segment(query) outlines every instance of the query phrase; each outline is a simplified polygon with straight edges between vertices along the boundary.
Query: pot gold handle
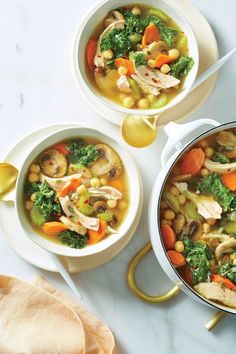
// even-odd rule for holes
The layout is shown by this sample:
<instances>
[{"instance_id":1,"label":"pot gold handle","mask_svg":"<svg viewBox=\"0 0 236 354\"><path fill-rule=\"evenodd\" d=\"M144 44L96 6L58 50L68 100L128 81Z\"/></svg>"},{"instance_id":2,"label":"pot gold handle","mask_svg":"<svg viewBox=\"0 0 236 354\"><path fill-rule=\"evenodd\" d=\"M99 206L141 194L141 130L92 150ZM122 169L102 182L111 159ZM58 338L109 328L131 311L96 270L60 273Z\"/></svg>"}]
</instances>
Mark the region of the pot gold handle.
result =
<instances>
[{"instance_id":1,"label":"pot gold handle","mask_svg":"<svg viewBox=\"0 0 236 354\"><path fill-rule=\"evenodd\" d=\"M225 315L226 317L226 312L220 311L218 311L214 316L205 326L205 328L209 331L211 331L218 323Z\"/></svg>"},{"instance_id":2,"label":"pot gold handle","mask_svg":"<svg viewBox=\"0 0 236 354\"><path fill-rule=\"evenodd\" d=\"M132 292L139 298L147 302L152 303L162 303L167 301L178 295L180 291L179 287L175 286L169 291L161 295L152 296L147 294L140 289L137 285L135 279L135 272L138 265L142 259L143 258L152 250L152 246L150 241L134 256L129 265L127 275L128 284Z\"/></svg>"}]
</instances>

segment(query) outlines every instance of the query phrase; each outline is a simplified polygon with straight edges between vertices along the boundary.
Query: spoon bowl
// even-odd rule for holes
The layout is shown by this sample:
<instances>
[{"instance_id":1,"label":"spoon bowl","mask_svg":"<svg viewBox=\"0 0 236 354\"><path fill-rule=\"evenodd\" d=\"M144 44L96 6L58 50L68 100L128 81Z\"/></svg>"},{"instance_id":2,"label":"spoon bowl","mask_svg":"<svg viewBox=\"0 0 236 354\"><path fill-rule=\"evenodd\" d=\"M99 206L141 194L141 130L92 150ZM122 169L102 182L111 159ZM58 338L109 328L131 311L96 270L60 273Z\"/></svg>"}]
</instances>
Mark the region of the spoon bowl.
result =
<instances>
[{"instance_id":1,"label":"spoon bowl","mask_svg":"<svg viewBox=\"0 0 236 354\"><path fill-rule=\"evenodd\" d=\"M0 163L0 200L9 200L9 194L13 191L15 187L18 174L18 170L12 165L8 163Z\"/></svg>"}]
</instances>

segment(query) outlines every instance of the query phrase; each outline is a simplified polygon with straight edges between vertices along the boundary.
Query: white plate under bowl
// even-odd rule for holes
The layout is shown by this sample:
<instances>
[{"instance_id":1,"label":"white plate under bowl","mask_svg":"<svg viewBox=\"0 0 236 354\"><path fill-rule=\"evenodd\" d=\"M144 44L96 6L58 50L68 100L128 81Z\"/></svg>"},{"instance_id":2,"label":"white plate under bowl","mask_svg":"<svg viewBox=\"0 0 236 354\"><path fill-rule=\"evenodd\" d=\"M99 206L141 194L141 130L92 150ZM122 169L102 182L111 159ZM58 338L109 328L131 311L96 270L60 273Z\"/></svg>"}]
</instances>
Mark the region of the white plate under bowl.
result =
<instances>
[{"instance_id":1,"label":"white plate under bowl","mask_svg":"<svg viewBox=\"0 0 236 354\"><path fill-rule=\"evenodd\" d=\"M48 256L46 251L29 239L25 234L18 220L14 203L0 201L0 221L1 229L12 249L20 256L30 263L42 269L54 272L57 272L56 267ZM63 262L71 273L76 273L95 268L107 262L117 255L127 244L131 239L137 227L142 213L143 197L142 182L140 177L141 196L139 208L134 223L125 237L124 237L108 249L101 252L95 256L84 256L83 258L69 257L61 257ZM67 123L53 125L44 127L25 136L10 150L4 159L4 161L12 164L18 168L21 166L29 150L36 146L45 136L52 134L60 129L74 127L79 127L79 124Z\"/></svg>"},{"instance_id":2,"label":"white plate under bowl","mask_svg":"<svg viewBox=\"0 0 236 354\"><path fill-rule=\"evenodd\" d=\"M209 23L199 10L195 7L192 4L189 0L169 0L169 4L172 3L190 23L194 31L197 40L199 51L199 66L198 75L200 74L218 60L218 47L214 33ZM216 74L211 76L208 80L192 92L179 103L167 111L161 114L158 120L158 126L162 126L171 121L181 121L199 108L203 104L210 94L214 86L216 78ZM121 125L122 122L126 115L126 114L112 109L104 104L100 102L90 100L90 91L86 85L81 80L79 85L77 85L87 101L95 111L105 119L117 125ZM77 83L77 78L74 69L76 57L73 51L73 63L72 61L73 70Z\"/></svg>"}]
</instances>

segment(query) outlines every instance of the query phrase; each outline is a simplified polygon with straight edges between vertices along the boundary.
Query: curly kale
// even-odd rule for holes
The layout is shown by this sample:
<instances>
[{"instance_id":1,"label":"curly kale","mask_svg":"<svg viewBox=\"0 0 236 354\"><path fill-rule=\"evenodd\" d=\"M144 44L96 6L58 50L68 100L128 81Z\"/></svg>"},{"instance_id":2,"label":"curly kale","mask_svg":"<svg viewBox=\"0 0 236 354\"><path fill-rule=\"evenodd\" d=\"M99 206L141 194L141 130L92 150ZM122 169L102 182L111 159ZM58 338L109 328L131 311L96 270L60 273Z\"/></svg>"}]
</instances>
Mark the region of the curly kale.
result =
<instances>
[{"instance_id":1,"label":"curly kale","mask_svg":"<svg viewBox=\"0 0 236 354\"><path fill-rule=\"evenodd\" d=\"M138 15L135 15L130 11L126 9L122 8L117 11L121 12L125 19L125 25L126 33L129 34L137 33L142 34L148 24L148 18L143 18Z\"/></svg>"},{"instance_id":2,"label":"curly kale","mask_svg":"<svg viewBox=\"0 0 236 354\"><path fill-rule=\"evenodd\" d=\"M56 215L62 214L61 213L61 208L55 192L50 188L47 182L43 182L41 183L33 183L32 186L33 193L35 193L35 199L34 204L38 209L38 211L42 214L45 219L45 221L49 221L50 220Z\"/></svg>"},{"instance_id":3,"label":"curly kale","mask_svg":"<svg viewBox=\"0 0 236 354\"><path fill-rule=\"evenodd\" d=\"M223 164L230 163L230 161L226 155L220 152L217 152L213 155L212 159L215 163L216 162Z\"/></svg>"},{"instance_id":4,"label":"curly kale","mask_svg":"<svg viewBox=\"0 0 236 354\"><path fill-rule=\"evenodd\" d=\"M177 61L171 65L171 75L177 78L179 78L182 76L183 76L187 75L192 68L194 64L194 62L193 58L186 56L180 56L178 60L179 61Z\"/></svg>"},{"instance_id":5,"label":"curly kale","mask_svg":"<svg viewBox=\"0 0 236 354\"><path fill-rule=\"evenodd\" d=\"M178 31L168 26L156 16L151 16L148 18L148 22L150 23L154 23L158 28L160 32L161 39L164 40L169 47L173 47L177 36Z\"/></svg>"},{"instance_id":6,"label":"curly kale","mask_svg":"<svg viewBox=\"0 0 236 354\"><path fill-rule=\"evenodd\" d=\"M224 277L226 277L236 284L236 268L233 264L232 261L227 261L229 262L224 263L216 268L216 273Z\"/></svg>"},{"instance_id":7,"label":"curly kale","mask_svg":"<svg viewBox=\"0 0 236 354\"><path fill-rule=\"evenodd\" d=\"M147 60L145 58L145 54L142 52L136 52L132 54L132 59L134 62L135 67L137 68L142 65L146 66L145 65L147 64Z\"/></svg>"},{"instance_id":8,"label":"curly kale","mask_svg":"<svg viewBox=\"0 0 236 354\"><path fill-rule=\"evenodd\" d=\"M59 234L59 240L64 244L72 248L81 249L85 247L87 243L88 237L87 235L80 235L75 232L68 230L67 230L60 233Z\"/></svg>"},{"instance_id":9,"label":"curly kale","mask_svg":"<svg viewBox=\"0 0 236 354\"><path fill-rule=\"evenodd\" d=\"M116 57L121 57L127 55L129 51L133 49L133 44L130 39L129 40L128 34L125 28L114 28L109 32L107 36L102 39L101 44L101 50L104 51L111 49L112 49L115 54Z\"/></svg>"},{"instance_id":10,"label":"curly kale","mask_svg":"<svg viewBox=\"0 0 236 354\"><path fill-rule=\"evenodd\" d=\"M68 144L67 148L70 153L68 157L69 161L72 163L77 163L81 164L86 167L90 164L98 159L100 155L98 150L96 149L94 145L91 144L87 145L84 144L83 140L80 139L72 142Z\"/></svg>"}]
</instances>

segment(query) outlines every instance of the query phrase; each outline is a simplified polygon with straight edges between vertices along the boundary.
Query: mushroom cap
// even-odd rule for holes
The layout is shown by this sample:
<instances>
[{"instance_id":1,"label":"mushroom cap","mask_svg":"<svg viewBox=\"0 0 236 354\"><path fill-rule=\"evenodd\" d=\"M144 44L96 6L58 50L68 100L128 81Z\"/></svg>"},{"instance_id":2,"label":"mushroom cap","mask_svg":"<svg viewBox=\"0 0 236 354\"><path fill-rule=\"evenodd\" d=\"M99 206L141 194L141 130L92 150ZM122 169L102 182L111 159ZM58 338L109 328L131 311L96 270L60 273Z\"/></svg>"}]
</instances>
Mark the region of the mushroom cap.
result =
<instances>
[{"instance_id":1,"label":"mushroom cap","mask_svg":"<svg viewBox=\"0 0 236 354\"><path fill-rule=\"evenodd\" d=\"M62 177L66 175L67 167L68 164L66 159L64 155L57 150L55 149L50 149L46 150L40 155L39 160L40 167L43 174L49 177L58 178Z\"/></svg>"},{"instance_id":2,"label":"mushroom cap","mask_svg":"<svg viewBox=\"0 0 236 354\"><path fill-rule=\"evenodd\" d=\"M218 261L220 261L223 255L223 254L228 253L232 253L234 248L235 250L236 248L236 239L232 238L223 242L218 245L215 252L215 256Z\"/></svg>"}]
</instances>

